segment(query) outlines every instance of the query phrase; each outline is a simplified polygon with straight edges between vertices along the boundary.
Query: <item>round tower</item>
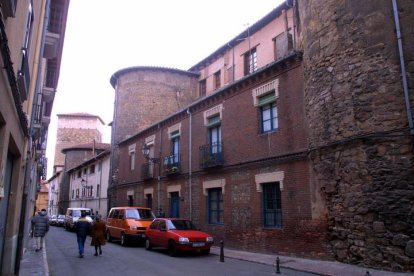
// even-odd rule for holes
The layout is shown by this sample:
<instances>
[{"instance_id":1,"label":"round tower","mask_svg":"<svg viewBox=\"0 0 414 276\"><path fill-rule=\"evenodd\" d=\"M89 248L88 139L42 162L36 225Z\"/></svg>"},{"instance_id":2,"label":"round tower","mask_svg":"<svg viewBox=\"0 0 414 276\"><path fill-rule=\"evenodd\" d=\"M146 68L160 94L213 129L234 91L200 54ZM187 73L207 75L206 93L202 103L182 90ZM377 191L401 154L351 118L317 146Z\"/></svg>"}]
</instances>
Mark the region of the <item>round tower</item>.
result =
<instances>
[{"instance_id":1,"label":"round tower","mask_svg":"<svg viewBox=\"0 0 414 276\"><path fill-rule=\"evenodd\" d=\"M298 0L299 44L303 51L303 61L305 76L305 103L309 126L309 146L314 178L325 200L329 221L328 238L335 256L340 261L397 270L414 270L414 207L413 136L410 94L413 88L404 84L402 75L408 76L408 83L414 84L412 77L414 68L412 47L413 43L414 1L398 1L399 7L392 6L394 1L318 0ZM402 33L402 52L398 46L398 31ZM395 17L399 20L401 29L397 31Z\"/></svg>"}]
</instances>

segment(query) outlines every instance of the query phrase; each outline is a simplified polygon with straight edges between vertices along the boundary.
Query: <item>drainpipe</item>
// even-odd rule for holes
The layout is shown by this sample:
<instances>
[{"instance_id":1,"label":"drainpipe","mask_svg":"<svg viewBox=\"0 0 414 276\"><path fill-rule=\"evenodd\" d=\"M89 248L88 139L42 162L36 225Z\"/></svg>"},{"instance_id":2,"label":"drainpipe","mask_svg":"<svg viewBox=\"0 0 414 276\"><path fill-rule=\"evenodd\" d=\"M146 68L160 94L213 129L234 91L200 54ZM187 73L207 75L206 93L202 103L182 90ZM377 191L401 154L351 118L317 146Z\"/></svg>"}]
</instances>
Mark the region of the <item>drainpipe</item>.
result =
<instances>
[{"instance_id":1,"label":"drainpipe","mask_svg":"<svg viewBox=\"0 0 414 276\"><path fill-rule=\"evenodd\" d=\"M187 112L188 116L189 114L189 213L190 221L192 218L192 115L188 107Z\"/></svg>"},{"instance_id":2,"label":"drainpipe","mask_svg":"<svg viewBox=\"0 0 414 276\"><path fill-rule=\"evenodd\" d=\"M160 140L159 159L158 167L157 186L157 205L159 216L161 213L161 208L160 200L161 178L161 169L162 155L161 157L162 151L162 128L161 128L159 123L158 122L158 127L160 134ZM164 212L165 214L165 211Z\"/></svg>"},{"instance_id":3,"label":"drainpipe","mask_svg":"<svg viewBox=\"0 0 414 276\"><path fill-rule=\"evenodd\" d=\"M407 117L411 135L414 135L414 130L413 121L410 103L410 98L409 98L407 81L406 74L404 59L403 55L402 40L401 34L398 14L398 10L396 0L392 0L394 17L395 24L396 28L398 45L399 51L400 62L402 77L403 87Z\"/></svg>"}]
</instances>

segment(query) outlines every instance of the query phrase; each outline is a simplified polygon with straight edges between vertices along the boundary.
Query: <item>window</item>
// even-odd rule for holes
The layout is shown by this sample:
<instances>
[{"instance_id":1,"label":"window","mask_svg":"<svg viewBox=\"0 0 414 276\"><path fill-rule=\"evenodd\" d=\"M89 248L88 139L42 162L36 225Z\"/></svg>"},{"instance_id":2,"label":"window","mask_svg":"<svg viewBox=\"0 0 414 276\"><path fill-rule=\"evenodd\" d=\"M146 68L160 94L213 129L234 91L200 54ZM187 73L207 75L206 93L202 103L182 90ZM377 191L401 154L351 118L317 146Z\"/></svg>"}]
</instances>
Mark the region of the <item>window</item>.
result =
<instances>
[{"instance_id":1,"label":"window","mask_svg":"<svg viewBox=\"0 0 414 276\"><path fill-rule=\"evenodd\" d=\"M87 168L84 168L83 171L83 175L87 175Z\"/></svg>"},{"instance_id":2,"label":"window","mask_svg":"<svg viewBox=\"0 0 414 276\"><path fill-rule=\"evenodd\" d=\"M152 194L146 194L146 206L147 208L151 208L152 210Z\"/></svg>"},{"instance_id":3,"label":"window","mask_svg":"<svg viewBox=\"0 0 414 276\"><path fill-rule=\"evenodd\" d=\"M220 125L216 125L214 126L209 128L209 142L211 146L210 149L211 152L209 153L213 154L221 152L221 127Z\"/></svg>"},{"instance_id":4,"label":"window","mask_svg":"<svg viewBox=\"0 0 414 276\"><path fill-rule=\"evenodd\" d=\"M72 199L74 199L74 190L72 190Z\"/></svg>"},{"instance_id":5,"label":"window","mask_svg":"<svg viewBox=\"0 0 414 276\"><path fill-rule=\"evenodd\" d=\"M95 172L95 165L94 164L90 166L90 174L96 173Z\"/></svg>"},{"instance_id":6,"label":"window","mask_svg":"<svg viewBox=\"0 0 414 276\"><path fill-rule=\"evenodd\" d=\"M97 168L98 172L101 171L102 166L102 162L99 162L98 165L98 170Z\"/></svg>"},{"instance_id":7,"label":"window","mask_svg":"<svg viewBox=\"0 0 414 276\"><path fill-rule=\"evenodd\" d=\"M96 193L96 197L100 197L100 186L98 183Z\"/></svg>"},{"instance_id":8,"label":"window","mask_svg":"<svg viewBox=\"0 0 414 276\"><path fill-rule=\"evenodd\" d=\"M211 224L223 224L223 202L222 189L220 188L213 188L208 190L208 222Z\"/></svg>"},{"instance_id":9,"label":"window","mask_svg":"<svg viewBox=\"0 0 414 276\"><path fill-rule=\"evenodd\" d=\"M130 169L131 171L135 169L135 151L131 151L130 153L129 151L129 161Z\"/></svg>"},{"instance_id":10,"label":"window","mask_svg":"<svg viewBox=\"0 0 414 276\"><path fill-rule=\"evenodd\" d=\"M78 172L77 170L77 178L81 178L82 173L80 169Z\"/></svg>"},{"instance_id":11,"label":"window","mask_svg":"<svg viewBox=\"0 0 414 276\"><path fill-rule=\"evenodd\" d=\"M76 198L79 198L79 189L76 189Z\"/></svg>"},{"instance_id":12,"label":"window","mask_svg":"<svg viewBox=\"0 0 414 276\"><path fill-rule=\"evenodd\" d=\"M262 184L263 190L263 210L264 226L269 227L282 228L282 218L281 201L281 197L280 182L275 182L273 183L266 183Z\"/></svg>"},{"instance_id":13,"label":"window","mask_svg":"<svg viewBox=\"0 0 414 276\"><path fill-rule=\"evenodd\" d=\"M135 156L136 144L131 144L133 145L129 145L128 149L129 157L129 166L131 171L135 169Z\"/></svg>"},{"instance_id":14,"label":"window","mask_svg":"<svg viewBox=\"0 0 414 276\"><path fill-rule=\"evenodd\" d=\"M128 195L128 206L133 206L134 204L133 195Z\"/></svg>"},{"instance_id":15,"label":"window","mask_svg":"<svg viewBox=\"0 0 414 276\"><path fill-rule=\"evenodd\" d=\"M278 129L278 120L277 107L275 103L275 102L260 106L261 131L263 133L269 132Z\"/></svg>"},{"instance_id":16,"label":"window","mask_svg":"<svg viewBox=\"0 0 414 276\"><path fill-rule=\"evenodd\" d=\"M257 53L256 48L251 48L244 56L244 75L247 75L252 73L256 71L257 69Z\"/></svg>"},{"instance_id":17,"label":"window","mask_svg":"<svg viewBox=\"0 0 414 276\"><path fill-rule=\"evenodd\" d=\"M171 147L172 145L171 151L173 158L173 163L179 163L179 144L180 136L176 136L172 138L171 143Z\"/></svg>"},{"instance_id":18,"label":"window","mask_svg":"<svg viewBox=\"0 0 414 276\"><path fill-rule=\"evenodd\" d=\"M200 96L202 96L206 95L206 80L204 79L205 80L201 80L199 83L199 92Z\"/></svg>"},{"instance_id":19,"label":"window","mask_svg":"<svg viewBox=\"0 0 414 276\"><path fill-rule=\"evenodd\" d=\"M220 70L218 71L214 74L214 79L215 89L217 89L221 87L221 72Z\"/></svg>"}]
</instances>

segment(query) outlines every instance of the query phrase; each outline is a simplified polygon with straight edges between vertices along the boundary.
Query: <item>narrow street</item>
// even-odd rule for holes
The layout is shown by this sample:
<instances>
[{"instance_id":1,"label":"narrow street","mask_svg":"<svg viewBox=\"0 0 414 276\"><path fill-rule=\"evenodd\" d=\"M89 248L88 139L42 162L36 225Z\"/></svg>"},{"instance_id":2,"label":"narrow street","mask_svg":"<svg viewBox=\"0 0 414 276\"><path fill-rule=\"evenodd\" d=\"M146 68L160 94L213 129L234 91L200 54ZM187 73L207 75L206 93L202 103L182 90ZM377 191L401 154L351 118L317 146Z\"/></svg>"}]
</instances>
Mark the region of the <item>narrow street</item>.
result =
<instances>
[{"instance_id":1,"label":"narrow street","mask_svg":"<svg viewBox=\"0 0 414 276\"><path fill-rule=\"evenodd\" d=\"M184 255L177 257L171 257L161 250L146 251L144 247L138 245L127 247L123 247L118 243L107 243L103 248L103 256L94 256L94 249L90 244L90 238L87 239L85 246L85 257L81 259L78 256L76 237L75 233L65 231L63 228L51 226L46 238L46 249L50 275L131 275L275 275L275 269L273 266L265 265L244 261L226 258L224 262L220 262L219 256L211 254L206 256L204 255ZM316 275L282 268L281 271L283 275Z\"/></svg>"}]
</instances>

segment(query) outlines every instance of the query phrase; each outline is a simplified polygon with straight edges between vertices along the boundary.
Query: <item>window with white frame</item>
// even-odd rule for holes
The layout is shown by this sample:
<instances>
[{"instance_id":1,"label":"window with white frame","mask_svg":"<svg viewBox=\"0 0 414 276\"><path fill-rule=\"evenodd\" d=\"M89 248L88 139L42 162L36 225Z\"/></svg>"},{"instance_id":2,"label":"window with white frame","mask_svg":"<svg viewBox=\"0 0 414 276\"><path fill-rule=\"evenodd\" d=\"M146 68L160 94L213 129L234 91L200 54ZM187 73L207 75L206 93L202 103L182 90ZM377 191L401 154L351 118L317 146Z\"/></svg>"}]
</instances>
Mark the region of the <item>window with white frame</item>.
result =
<instances>
[{"instance_id":1,"label":"window with white frame","mask_svg":"<svg viewBox=\"0 0 414 276\"><path fill-rule=\"evenodd\" d=\"M135 156L136 144L135 144L128 146L129 158L129 166L131 171L135 169Z\"/></svg>"},{"instance_id":2,"label":"window with white frame","mask_svg":"<svg viewBox=\"0 0 414 276\"><path fill-rule=\"evenodd\" d=\"M277 130L279 128L278 115L277 101L279 96L279 80L277 79L272 81L254 89L253 89L252 93L254 105L258 108L259 112L260 132L265 133Z\"/></svg>"}]
</instances>

